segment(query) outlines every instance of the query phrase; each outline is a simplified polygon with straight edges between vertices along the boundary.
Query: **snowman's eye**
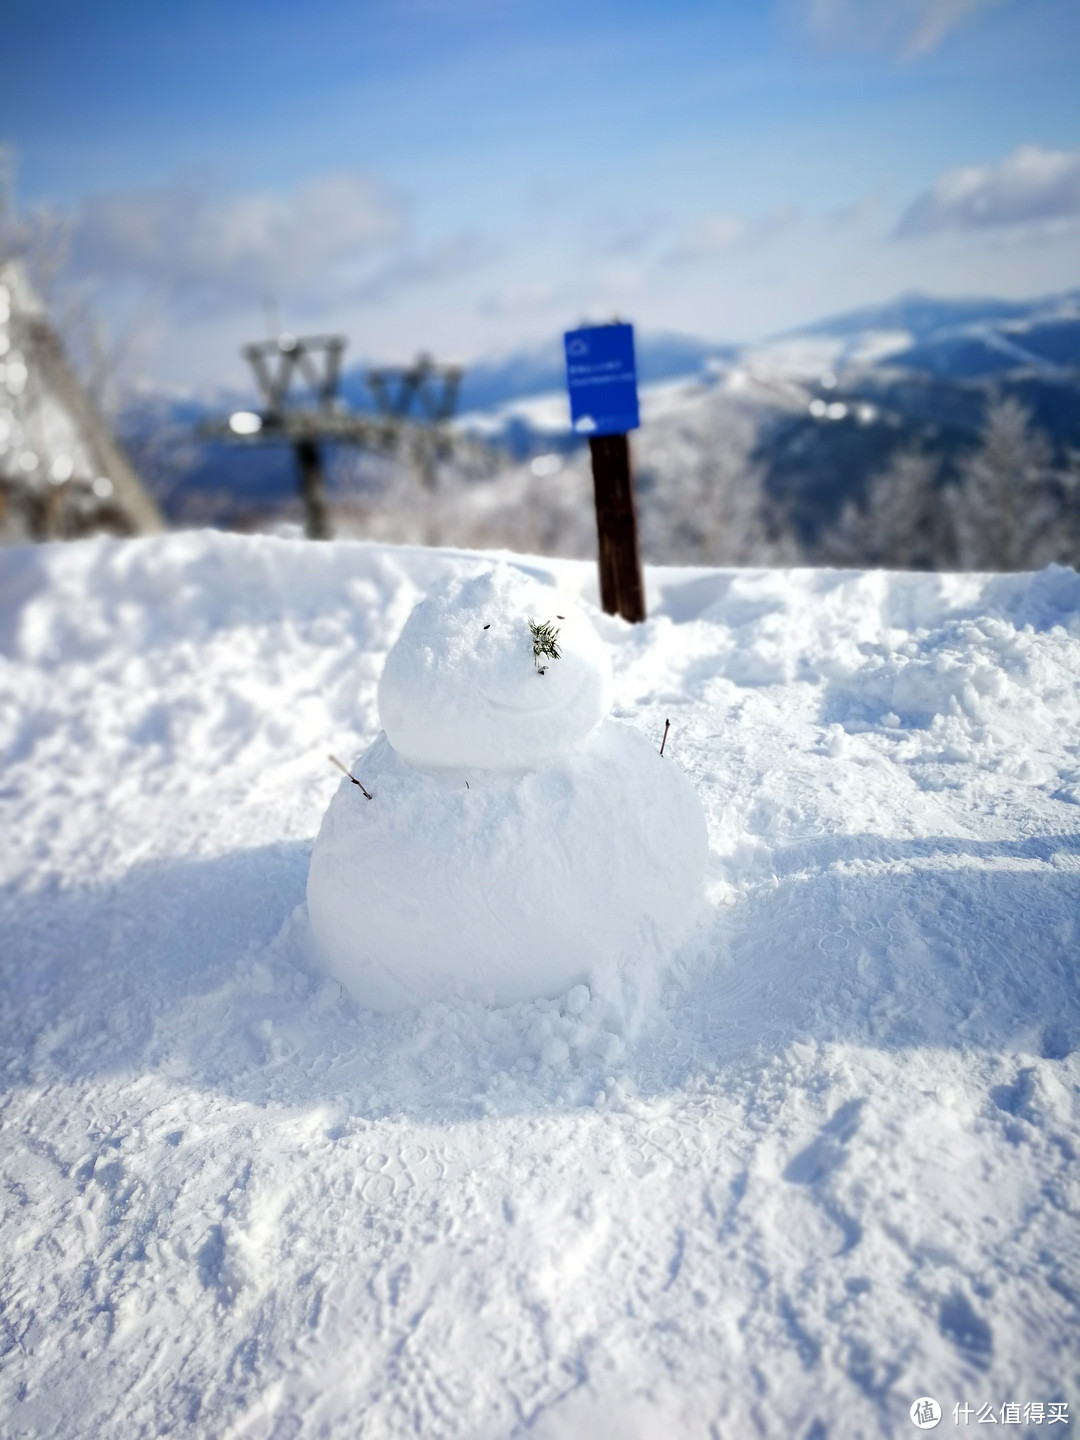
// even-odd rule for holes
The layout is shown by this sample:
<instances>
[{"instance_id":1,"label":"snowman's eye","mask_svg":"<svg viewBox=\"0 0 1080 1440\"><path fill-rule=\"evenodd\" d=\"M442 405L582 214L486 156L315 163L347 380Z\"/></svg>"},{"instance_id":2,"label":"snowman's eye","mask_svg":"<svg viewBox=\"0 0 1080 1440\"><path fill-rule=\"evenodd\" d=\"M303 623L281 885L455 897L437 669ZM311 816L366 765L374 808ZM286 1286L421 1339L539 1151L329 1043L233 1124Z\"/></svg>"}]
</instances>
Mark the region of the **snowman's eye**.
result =
<instances>
[{"instance_id":1,"label":"snowman's eye","mask_svg":"<svg viewBox=\"0 0 1080 1440\"><path fill-rule=\"evenodd\" d=\"M484 625L483 628L485 631L490 628L490 621L489 623Z\"/></svg>"}]
</instances>

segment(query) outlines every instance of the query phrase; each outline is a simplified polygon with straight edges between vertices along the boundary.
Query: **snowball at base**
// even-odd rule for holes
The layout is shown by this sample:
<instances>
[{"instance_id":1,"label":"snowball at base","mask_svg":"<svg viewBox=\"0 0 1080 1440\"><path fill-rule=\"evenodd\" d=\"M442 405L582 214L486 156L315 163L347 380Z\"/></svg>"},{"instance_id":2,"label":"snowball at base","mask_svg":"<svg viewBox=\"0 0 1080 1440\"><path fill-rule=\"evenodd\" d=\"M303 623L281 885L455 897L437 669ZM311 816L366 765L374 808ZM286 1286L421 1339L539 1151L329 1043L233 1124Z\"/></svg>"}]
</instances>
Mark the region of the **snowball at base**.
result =
<instances>
[{"instance_id":1,"label":"snowball at base","mask_svg":"<svg viewBox=\"0 0 1080 1440\"><path fill-rule=\"evenodd\" d=\"M518 776L450 778L413 771L381 736L358 764L375 799L368 803L348 781L339 788L323 822L309 872L308 901L312 929L334 977L358 999L376 1009L391 1009L430 998L456 996L499 1004L564 992L606 962L658 954L678 942L697 919L707 847L703 814L692 784L637 731L607 720L591 743L566 761Z\"/></svg>"},{"instance_id":2,"label":"snowball at base","mask_svg":"<svg viewBox=\"0 0 1080 1440\"><path fill-rule=\"evenodd\" d=\"M386 730L353 768L373 799L345 780L331 801L312 854L307 890L311 931L331 974L359 1001L381 1011L451 996L501 1005L564 992L605 966L661 959L691 930L700 912L708 845L703 809L691 782L637 730L604 717L611 683L606 651L586 616L565 598L503 566L448 583L415 609L387 660L379 701ZM535 625L550 622L557 631L556 655L534 653Z\"/></svg>"}]
</instances>

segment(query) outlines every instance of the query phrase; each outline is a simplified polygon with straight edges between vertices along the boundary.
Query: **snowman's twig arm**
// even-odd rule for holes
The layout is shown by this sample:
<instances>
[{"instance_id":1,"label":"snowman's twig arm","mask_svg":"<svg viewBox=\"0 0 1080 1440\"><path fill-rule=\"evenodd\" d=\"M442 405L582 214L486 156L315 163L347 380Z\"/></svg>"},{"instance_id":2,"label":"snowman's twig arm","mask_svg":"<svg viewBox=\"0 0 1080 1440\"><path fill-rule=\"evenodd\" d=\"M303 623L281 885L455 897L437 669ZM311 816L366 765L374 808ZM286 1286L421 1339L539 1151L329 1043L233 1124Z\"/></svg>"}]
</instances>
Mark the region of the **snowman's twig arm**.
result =
<instances>
[{"instance_id":1,"label":"snowman's twig arm","mask_svg":"<svg viewBox=\"0 0 1080 1440\"><path fill-rule=\"evenodd\" d=\"M663 757L664 749L670 726L670 720L666 718L665 723L664 731L660 748L660 756Z\"/></svg>"},{"instance_id":2,"label":"snowman's twig arm","mask_svg":"<svg viewBox=\"0 0 1080 1440\"><path fill-rule=\"evenodd\" d=\"M331 754L328 757L333 764L338 768L350 779L352 783L360 788L364 796L369 800L373 798L371 794L356 777L353 776L337 757Z\"/></svg>"}]
</instances>

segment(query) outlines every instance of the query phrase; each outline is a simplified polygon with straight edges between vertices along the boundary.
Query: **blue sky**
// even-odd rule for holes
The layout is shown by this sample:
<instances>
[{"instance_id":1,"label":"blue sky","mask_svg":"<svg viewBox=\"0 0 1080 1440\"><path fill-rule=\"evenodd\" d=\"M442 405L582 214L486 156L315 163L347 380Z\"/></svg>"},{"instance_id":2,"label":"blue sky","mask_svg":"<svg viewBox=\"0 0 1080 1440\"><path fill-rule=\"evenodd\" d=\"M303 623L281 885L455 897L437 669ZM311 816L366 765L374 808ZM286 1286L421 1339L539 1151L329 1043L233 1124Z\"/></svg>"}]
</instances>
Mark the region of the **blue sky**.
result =
<instances>
[{"instance_id":1,"label":"blue sky","mask_svg":"<svg viewBox=\"0 0 1080 1440\"><path fill-rule=\"evenodd\" d=\"M290 329L343 329L355 356L401 359L420 347L465 358L531 345L582 319L621 315L647 327L746 340L914 288L945 294L1029 295L1080 285L1080 6L1073 0L620 0L396 0L237 3L8 0L0 27L0 137L17 151L22 209L49 207L70 227L70 268L116 325L140 329L139 365L157 377L188 384L241 374L237 345L265 331L268 302Z\"/></svg>"}]
</instances>

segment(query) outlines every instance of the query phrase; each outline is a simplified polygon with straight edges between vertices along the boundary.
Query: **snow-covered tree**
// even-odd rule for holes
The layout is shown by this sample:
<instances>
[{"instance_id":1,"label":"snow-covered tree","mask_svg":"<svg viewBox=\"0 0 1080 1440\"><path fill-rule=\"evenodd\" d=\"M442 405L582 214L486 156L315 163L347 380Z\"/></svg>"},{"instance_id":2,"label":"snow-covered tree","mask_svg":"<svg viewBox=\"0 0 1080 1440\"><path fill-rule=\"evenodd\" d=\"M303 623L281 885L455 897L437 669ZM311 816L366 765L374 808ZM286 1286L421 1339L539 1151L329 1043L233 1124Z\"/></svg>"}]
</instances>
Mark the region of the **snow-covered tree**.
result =
<instances>
[{"instance_id":1,"label":"snow-covered tree","mask_svg":"<svg viewBox=\"0 0 1080 1440\"><path fill-rule=\"evenodd\" d=\"M1007 571L1036 568L1055 558L1060 545L1060 504L1055 501L1050 447L1044 435L1031 426L1031 413L1013 397L1005 397L989 404L980 445L961 460L958 485L950 493L958 563L962 569Z\"/></svg>"},{"instance_id":2,"label":"snow-covered tree","mask_svg":"<svg viewBox=\"0 0 1080 1440\"><path fill-rule=\"evenodd\" d=\"M706 393L656 416L631 440L642 557L654 563L727 565L797 563L798 552L764 487L762 467L752 459L758 435L757 417L720 394ZM548 454L517 465L471 462L465 449L440 464L434 490L419 486L403 464L391 461L377 477L368 462L354 461L355 480L337 486L347 497L337 513L339 533L361 533L372 538L511 550L583 558L596 555L596 527L589 451L582 449L567 455Z\"/></svg>"},{"instance_id":3,"label":"snow-covered tree","mask_svg":"<svg viewBox=\"0 0 1080 1440\"><path fill-rule=\"evenodd\" d=\"M1061 505L1061 522L1058 529L1059 543L1059 552L1054 558L1080 569L1080 451L1071 451L1065 466L1058 474L1057 479L1060 491Z\"/></svg>"},{"instance_id":4,"label":"snow-covered tree","mask_svg":"<svg viewBox=\"0 0 1080 1440\"><path fill-rule=\"evenodd\" d=\"M765 491L763 466L753 457L759 434L756 414L720 393L650 422L647 442L643 436L636 459L642 553L654 563L724 565L797 563L798 551L784 518Z\"/></svg>"},{"instance_id":5,"label":"snow-covered tree","mask_svg":"<svg viewBox=\"0 0 1080 1440\"><path fill-rule=\"evenodd\" d=\"M941 568L949 560L950 528L946 511L936 484L939 467L937 460L919 449L904 449L893 455L885 469L869 482L863 501L848 500L837 523L824 535L820 548L821 559L836 566L869 567L904 570Z\"/></svg>"}]
</instances>

